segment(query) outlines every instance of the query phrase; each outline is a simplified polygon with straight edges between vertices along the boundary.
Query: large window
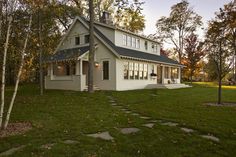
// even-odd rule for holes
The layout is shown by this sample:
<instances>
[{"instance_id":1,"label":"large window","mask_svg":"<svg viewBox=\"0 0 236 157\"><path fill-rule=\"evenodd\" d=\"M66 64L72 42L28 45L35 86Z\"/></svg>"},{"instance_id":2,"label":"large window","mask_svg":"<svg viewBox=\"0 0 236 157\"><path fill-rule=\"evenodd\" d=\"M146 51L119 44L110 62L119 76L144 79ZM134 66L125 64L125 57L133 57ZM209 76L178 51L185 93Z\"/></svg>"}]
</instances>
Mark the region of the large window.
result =
<instances>
[{"instance_id":1,"label":"large window","mask_svg":"<svg viewBox=\"0 0 236 157\"><path fill-rule=\"evenodd\" d=\"M169 77L169 67L165 67L165 78L168 79Z\"/></svg>"},{"instance_id":2,"label":"large window","mask_svg":"<svg viewBox=\"0 0 236 157\"><path fill-rule=\"evenodd\" d=\"M130 62L129 65L129 79L134 79L134 63Z\"/></svg>"},{"instance_id":3,"label":"large window","mask_svg":"<svg viewBox=\"0 0 236 157\"><path fill-rule=\"evenodd\" d=\"M137 80L141 80L146 79L147 81L148 77L148 64L139 63L133 62L124 62L124 79Z\"/></svg>"},{"instance_id":4,"label":"large window","mask_svg":"<svg viewBox=\"0 0 236 157\"><path fill-rule=\"evenodd\" d=\"M144 79L148 79L148 65L146 64L144 64L144 68L143 73L144 75Z\"/></svg>"},{"instance_id":5,"label":"large window","mask_svg":"<svg viewBox=\"0 0 236 157\"><path fill-rule=\"evenodd\" d=\"M143 77L144 79L143 74L143 64L139 64L139 77L142 81Z\"/></svg>"},{"instance_id":6,"label":"large window","mask_svg":"<svg viewBox=\"0 0 236 157\"><path fill-rule=\"evenodd\" d=\"M124 64L124 79L128 79L129 77L129 64L130 63L126 62Z\"/></svg>"},{"instance_id":7,"label":"large window","mask_svg":"<svg viewBox=\"0 0 236 157\"><path fill-rule=\"evenodd\" d=\"M136 80L139 79L139 67L138 63L134 63L134 77Z\"/></svg>"},{"instance_id":8,"label":"large window","mask_svg":"<svg viewBox=\"0 0 236 157\"><path fill-rule=\"evenodd\" d=\"M171 78L178 79L179 75L179 69L177 68L171 68Z\"/></svg>"},{"instance_id":9,"label":"large window","mask_svg":"<svg viewBox=\"0 0 236 157\"><path fill-rule=\"evenodd\" d=\"M75 65L74 61L73 63L71 62L67 62L69 63L57 63L53 65L53 75L60 76L64 76L75 75Z\"/></svg>"},{"instance_id":10,"label":"large window","mask_svg":"<svg viewBox=\"0 0 236 157\"><path fill-rule=\"evenodd\" d=\"M103 61L103 80L109 80L109 61Z\"/></svg>"}]
</instances>

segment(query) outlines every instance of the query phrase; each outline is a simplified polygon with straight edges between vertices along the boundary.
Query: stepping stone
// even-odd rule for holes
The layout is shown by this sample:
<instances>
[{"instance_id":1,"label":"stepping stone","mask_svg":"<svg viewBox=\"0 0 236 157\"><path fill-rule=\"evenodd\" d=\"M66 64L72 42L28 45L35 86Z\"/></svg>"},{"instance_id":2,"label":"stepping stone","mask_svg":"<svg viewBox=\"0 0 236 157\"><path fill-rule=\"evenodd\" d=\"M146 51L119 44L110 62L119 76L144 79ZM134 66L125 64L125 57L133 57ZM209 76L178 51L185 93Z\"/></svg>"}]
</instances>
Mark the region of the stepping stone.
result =
<instances>
[{"instance_id":1,"label":"stepping stone","mask_svg":"<svg viewBox=\"0 0 236 157\"><path fill-rule=\"evenodd\" d=\"M122 128L121 131L122 134L130 134L135 133L141 130L137 128Z\"/></svg>"},{"instance_id":2,"label":"stepping stone","mask_svg":"<svg viewBox=\"0 0 236 157\"><path fill-rule=\"evenodd\" d=\"M159 121L156 120L151 120L148 122L155 123Z\"/></svg>"},{"instance_id":3,"label":"stepping stone","mask_svg":"<svg viewBox=\"0 0 236 157\"><path fill-rule=\"evenodd\" d=\"M135 116L139 116L139 114L137 113L132 113L131 115Z\"/></svg>"},{"instance_id":4,"label":"stepping stone","mask_svg":"<svg viewBox=\"0 0 236 157\"><path fill-rule=\"evenodd\" d=\"M187 133L191 133L195 131L193 129L185 128L181 128L181 130Z\"/></svg>"},{"instance_id":5,"label":"stepping stone","mask_svg":"<svg viewBox=\"0 0 236 157\"><path fill-rule=\"evenodd\" d=\"M149 123L141 125L146 127L150 128L153 128L154 124L155 123Z\"/></svg>"},{"instance_id":6,"label":"stepping stone","mask_svg":"<svg viewBox=\"0 0 236 157\"><path fill-rule=\"evenodd\" d=\"M164 122L166 123L161 123L161 125L170 126L177 126L178 124L179 123L168 122Z\"/></svg>"},{"instance_id":7,"label":"stepping stone","mask_svg":"<svg viewBox=\"0 0 236 157\"><path fill-rule=\"evenodd\" d=\"M63 143L66 144L74 144L78 143L78 141L72 140L64 140Z\"/></svg>"},{"instance_id":8,"label":"stepping stone","mask_svg":"<svg viewBox=\"0 0 236 157\"><path fill-rule=\"evenodd\" d=\"M113 100L108 101L111 103L115 103L115 101Z\"/></svg>"},{"instance_id":9,"label":"stepping stone","mask_svg":"<svg viewBox=\"0 0 236 157\"><path fill-rule=\"evenodd\" d=\"M7 156L11 155L17 151L22 149L27 146L25 145L20 145L22 146L12 148L4 152L0 153L0 156Z\"/></svg>"},{"instance_id":10,"label":"stepping stone","mask_svg":"<svg viewBox=\"0 0 236 157\"><path fill-rule=\"evenodd\" d=\"M116 106L118 104L116 103L111 103L112 106Z\"/></svg>"},{"instance_id":11,"label":"stepping stone","mask_svg":"<svg viewBox=\"0 0 236 157\"><path fill-rule=\"evenodd\" d=\"M152 96L158 96L155 94L149 94Z\"/></svg>"},{"instance_id":12,"label":"stepping stone","mask_svg":"<svg viewBox=\"0 0 236 157\"><path fill-rule=\"evenodd\" d=\"M102 133L88 134L87 136L91 137L98 138L105 140L113 140L114 138L108 133L110 132L102 132Z\"/></svg>"},{"instance_id":13,"label":"stepping stone","mask_svg":"<svg viewBox=\"0 0 236 157\"><path fill-rule=\"evenodd\" d=\"M50 149L56 144L54 143L47 143L49 144L45 144L41 146L41 148L46 149Z\"/></svg>"},{"instance_id":14,"label":"stepping stone","mask_svg":"<svg viewBox=\"0 0 236 157\"><path fill-rule=\"evenodd\" d=\"M128 109L124 108L119 109L123 111L128 111Z\"/></svg>"},{"instance_id":15,"label":"stepping stone","mask_svg":"<svg viewBox=\"0 0 236 157\"><path fill-rule=\"evenodd\" d=\"M219 138L216 137L212 135L201 135L202 138L208 139L213 141L218 142L220 141Z\"/></svg>"},{"instance_id":16,"label":"stepping stone","mask_svg":"<svg viewBox=\"0 0 236 157\"><path fill-rule=\"evenodd\" d=\"M132 112L130 111L125 111L125 113L129 114L130 113Z\"/></svg>"},{"instance_id":17,"label":"stepping stone","mask_svg":"<svg viewBox=\"0 0 236 157\"><path fill-rule=\"evenodd\" d=\"M150 117L142 116L139 118L144 119L152 119Z\"/></svg>"}]
</instances>

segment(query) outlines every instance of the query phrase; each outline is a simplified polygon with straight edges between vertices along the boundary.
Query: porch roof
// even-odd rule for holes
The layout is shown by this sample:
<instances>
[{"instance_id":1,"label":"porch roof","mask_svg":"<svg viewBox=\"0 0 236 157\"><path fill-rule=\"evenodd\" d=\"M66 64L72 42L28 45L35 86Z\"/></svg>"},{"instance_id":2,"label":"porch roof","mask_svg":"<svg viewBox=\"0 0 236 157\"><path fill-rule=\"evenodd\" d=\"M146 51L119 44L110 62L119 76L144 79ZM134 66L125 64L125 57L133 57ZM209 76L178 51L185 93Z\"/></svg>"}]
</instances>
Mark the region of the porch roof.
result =
<instances>
[{"instance_id":1,"label":"porch roof","mask_svg":"<svg viewBox=\"0 0 236 157\"><path fill-rule=\"evenodd\" d=\"M89 46L83 46L85 47L80 47L68 49L66 49L58 51L54 54L45 59L45 62L55 62L62 61L71 60L75 60L80 56L89 51Z\"/></svg>"}]
</instances>

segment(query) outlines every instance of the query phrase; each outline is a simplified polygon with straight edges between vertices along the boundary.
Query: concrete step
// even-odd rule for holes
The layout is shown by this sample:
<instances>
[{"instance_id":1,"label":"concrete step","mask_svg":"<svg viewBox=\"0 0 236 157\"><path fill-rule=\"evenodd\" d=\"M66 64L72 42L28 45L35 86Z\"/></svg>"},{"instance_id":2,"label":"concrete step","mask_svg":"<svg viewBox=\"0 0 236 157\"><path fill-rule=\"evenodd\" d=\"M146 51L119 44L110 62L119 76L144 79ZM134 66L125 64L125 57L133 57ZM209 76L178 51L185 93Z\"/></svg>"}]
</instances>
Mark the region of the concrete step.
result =
<instances>
[{"instance_id":1,"label":"concrete step","mask_svg":"<svg viewBox=\"0 0 236 157\"><path fill-rule=\"evenodd\" d=\"M191 87L191 86L184 84L150 84L146 86L145 89L174 89L183 88L187 88Z\"/></svg>"},{"instance_id":2,"label":"concrete step","mask_svg":"<svg viewBox=\"0 0 236 157\"><path fill-rule=\"evenodd\" d=\"M102 90L100 88L95 85L93 87L95 91L97 91ZM85 86L85 87L84 91L88 91L88 86Z\"/></svg>"}]
</instances>

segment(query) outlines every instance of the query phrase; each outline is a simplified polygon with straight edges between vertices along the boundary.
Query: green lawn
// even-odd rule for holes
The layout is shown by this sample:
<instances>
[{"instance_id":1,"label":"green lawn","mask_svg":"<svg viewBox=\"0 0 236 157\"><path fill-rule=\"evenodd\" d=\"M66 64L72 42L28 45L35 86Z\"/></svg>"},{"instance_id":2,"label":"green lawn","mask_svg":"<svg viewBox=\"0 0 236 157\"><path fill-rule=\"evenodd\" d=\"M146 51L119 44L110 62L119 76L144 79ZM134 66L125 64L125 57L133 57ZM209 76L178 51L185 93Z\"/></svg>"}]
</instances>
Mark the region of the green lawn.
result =
<instances>
[{"instance_id":1,"label":"green lawn","mask_svg":"<svg viewBox=\"0 0 236 157\"><path fill-rule=\"evenodd\" d=\"M194 156L198 157L213 156L235 156L236 152L236 107L222 107L204 106L203 103L217 100L217 88L212 85L201 84L199 83L192 88L171 90L162 89L148 90L142 90L118 92L97 92L92 95L82 92L47 90L43 96L38 95L39 91L35 85L22 86L16 99L16 103L14 107L11 121L30 121L33 126L32 130L23 135L14 136L0 139L0 152L22 145L28 145L23 149L16 152L13 156L60 157L69 156L84 157L131 157L144 156L148 157L167 156L173 157ZM125 113L117 108L111 106L107 97L108 95L113 96L119 105L124 106L134 112L139 113L144 116L149 116L157 120L176 122L180 125L176 127L164 126L157 122L152 129L141 126L149 120L140 119L138 116L134 116ZM85 134L98 132L109 131L114 138L114 141L106 141L85 136ZM230 102L236 102L236 88L232 87L223 89L223 101ZM136 134L124 135L119 132L121 127L137 127L142 130ZM215 142L199 137L203 134L211 134L219 138L221 142ZM185 127L195 129L194 133L188 134L179 129ZM63 141L68 139L77 140L78 144L64 144ZM51 149L40 148L43 144L55 143ZM8 95L12 92L12 88L7 88Z\"/></svg>"}]
</instances>

